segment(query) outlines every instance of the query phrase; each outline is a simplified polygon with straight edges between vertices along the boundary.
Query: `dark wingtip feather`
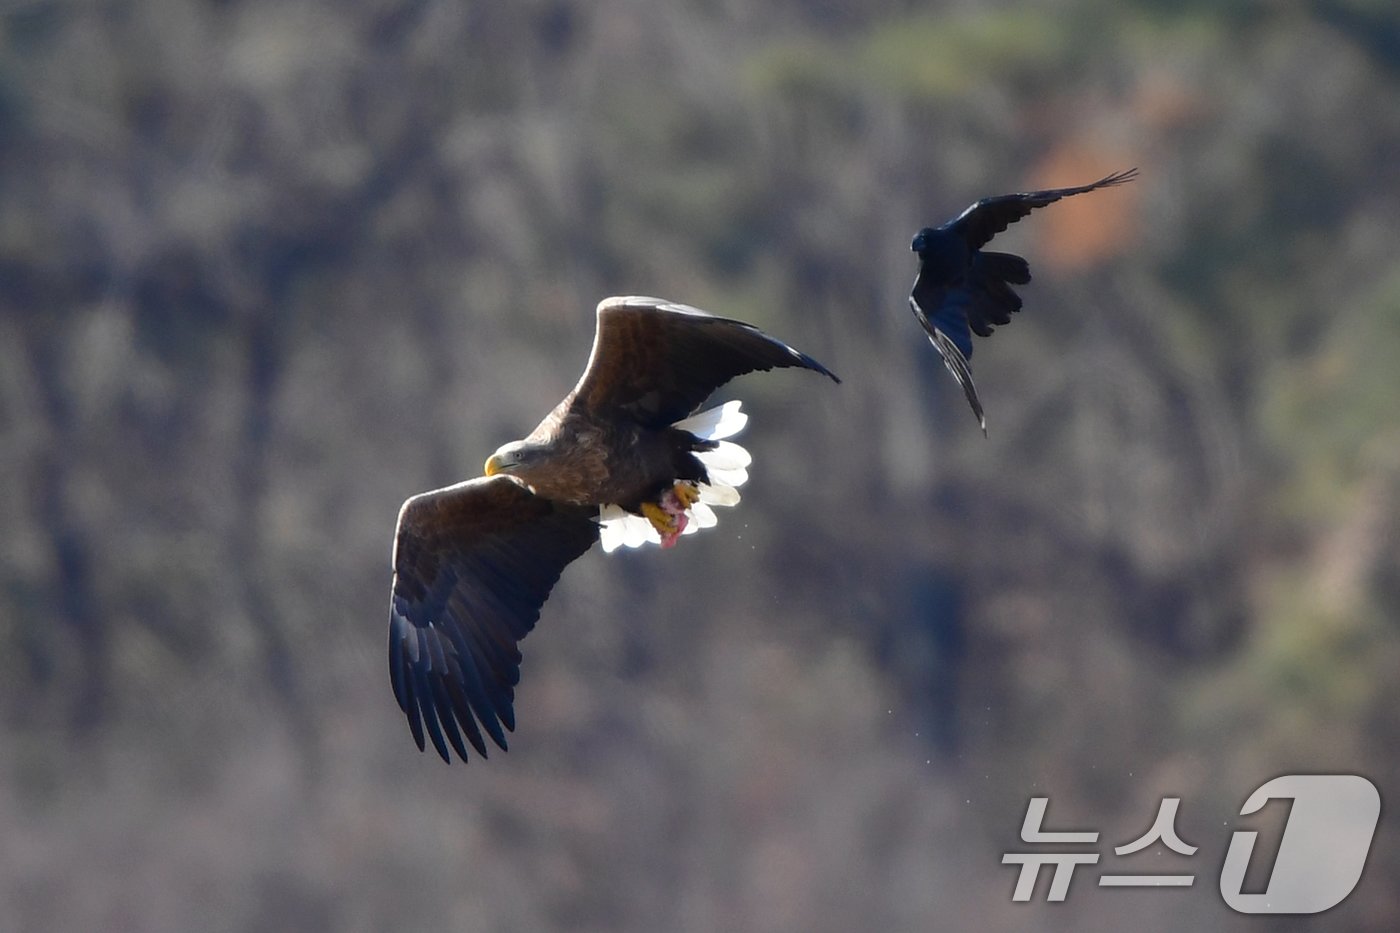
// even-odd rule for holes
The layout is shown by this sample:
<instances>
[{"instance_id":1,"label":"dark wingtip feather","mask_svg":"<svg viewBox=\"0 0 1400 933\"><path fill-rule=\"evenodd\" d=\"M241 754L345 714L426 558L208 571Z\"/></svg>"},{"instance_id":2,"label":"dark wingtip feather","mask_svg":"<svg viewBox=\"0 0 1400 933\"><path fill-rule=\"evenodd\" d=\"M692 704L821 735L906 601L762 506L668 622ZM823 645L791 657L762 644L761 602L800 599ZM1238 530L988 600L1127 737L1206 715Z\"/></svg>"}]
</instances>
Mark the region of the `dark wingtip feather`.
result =
<instances>
[{"instance_id":1,"label":"dark wingtip feather","mask_svg":"<svg viewBox=\"0 0 1400 933\"><path fill-rule=\"evenodd\" d=\"M389 645L389 660L391 687L400 708L406 715L410 710L411 697L406 680L406 660L404 656L405 620L395 611L391 610Z\"/></svg>"},{"instance_id":2,"label":"dark wingtip feather","mask_svg":"<svg viewBox=\"0 0 1400 933\"><path fill-rule=\"evenodd\" d=\"M1138 178L1139 171L1137 167L1132 168L1119 172L1113 173L1094 183L1091 187L1096 188L1113 186L1133 181Z\"/></svg>"},{"instance_id":3,"label":"dark wingtip feather","mask_svg":"<svg viewBox=\"0 0 1400 933\"><path fill-rule=\"evenodd\" d=\"M406 714L412 736L420 752L425 751L425 739L418 701L412 697Z\"/></svg>"},{"instance_id":4,"label":"dark wingtip feather","mask_svg":"<svg viewBox=\"0 0 1400 933\"><path fill-rule=\"evenodd\" d=\"M451 763L446 741L442 733L433 699L431 687L428 682L429 672L421 666L414 670L415 688L425 730L439 756L447 763Z\"/></svg>"},{"instance_id":5,"label":"dark wingtip feather","mask_svg":"<svg viewBox=\"0 0 1400 933\"><path fill-rule=\"evenodd\" d=\"M432 681L433 701L438 713L438 719L449 742L463 762L469 761L464 742L458 728L456 719L448 692L445 679L441 677L434 677Z\"/></svg>"},{"instance_id":6,"label":"dark wingtip feather","mask_svg":"<svg viewBox=\"0 0 1400 933\"><path fill-rule=\"evenodd\" d=\"M489 672L481 670L475 655L468 653L459 655L462 677L459 682L480 726L501 750L508 750L499 719L501 709L511 705L511 694L498 692L494 696L487 686L490 676Z\"/></svg>"},{"instance_id":7,"label":"dark wingtip feather","mask_svg":"<svg viewBox=\"0 0 1400 933\"><path fill-rule=\"evenodd\" d=\"M488 758L487 747L477 726L475 718L471 712L469 703L460 685L461 680L448 680L446 685L453 712L472 746L483 759Z\"/></svg>"},{"instance_id":8,"label":"dark wingtip feather","mask_svg":"<svg viewBox=\"0 0 1400 933\"><path fill-rule=\"evenodd\" d=\"M842 380L822 364L813 358L799 351L793 350L794 355L801 361L803 367L810 370L828 376L835 384L840 384Z\"/></svg>"},{"instance_id":9,"label":"dark wingtip feather","mask_svg":"<svg viewBox=\"0 0 1400 933\"><path fill-rule=\"evenodd\" d=\"M499 712L493 704L483 708L474 706L477 712L477 717L482 727L496 745L504 751L508 750L506 738L499 719Z\"/></svg>"},{"instance_id":10,"label":"dark wingtip feather","mask_svg":"<svg viewBox=\"0 0 1400 933\"><path fill-rule=\"evenodd\" d=\"M770 365L782 368L804 368L827 376L839 385L842 380L821 363L807 354L764 332L753 325L727 319L715 319L732 326L736 325L767 342L772 348L784 350L792 362L786 362L780 358L774 358L770 355L767 365L759 364L759 368L768 369Z\"/></svg>"}]
</instances>

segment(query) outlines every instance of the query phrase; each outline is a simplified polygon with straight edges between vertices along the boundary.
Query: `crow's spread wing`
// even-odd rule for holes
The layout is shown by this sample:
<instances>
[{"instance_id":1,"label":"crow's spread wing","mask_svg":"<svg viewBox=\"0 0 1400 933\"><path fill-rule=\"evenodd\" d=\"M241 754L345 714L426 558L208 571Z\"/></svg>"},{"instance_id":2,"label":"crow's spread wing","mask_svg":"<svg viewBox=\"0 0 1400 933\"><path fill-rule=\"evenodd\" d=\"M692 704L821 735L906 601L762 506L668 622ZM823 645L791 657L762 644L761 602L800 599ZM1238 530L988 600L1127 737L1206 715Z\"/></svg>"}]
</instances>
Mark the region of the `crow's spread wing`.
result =
<instances>
[{"instance_id":1,"label":"crow's spread wing","mask_svg":"<svg viewBox=\"0 0 1400 933\"><path fill-rule=\"evenodd\" d=\"M925 312L916 296L918 288L909 298L910 307L945 364L963 390L966 397L985 435L986 420L974 383L966 354L960 349L959 339L971 347L965 310L960 312L961 302L966 300L966 292L962 291L962 299L955 296L951 302L947 296L961 290L944 290L944 299L940 302L938 312L932 320ZM942 322L952 322L956 338L942 328Z\"/></svg>"},{"instance_id":2,"label":"crow's spread wing","mask_svg":"<svg viewBox=\"0 0 1400 933\"><path fill-rule=\"evenodd\" d=\"M946 228L960 233L970 249L979 249L990 241L994 236L1028 215L1033 210L1046 206L1063 198L1132 181L1137 177L1137 168L1115 173L1087 185L997 196L982 199L969 207L955 219L947 224Z\"/></svg>"}]
</instances>

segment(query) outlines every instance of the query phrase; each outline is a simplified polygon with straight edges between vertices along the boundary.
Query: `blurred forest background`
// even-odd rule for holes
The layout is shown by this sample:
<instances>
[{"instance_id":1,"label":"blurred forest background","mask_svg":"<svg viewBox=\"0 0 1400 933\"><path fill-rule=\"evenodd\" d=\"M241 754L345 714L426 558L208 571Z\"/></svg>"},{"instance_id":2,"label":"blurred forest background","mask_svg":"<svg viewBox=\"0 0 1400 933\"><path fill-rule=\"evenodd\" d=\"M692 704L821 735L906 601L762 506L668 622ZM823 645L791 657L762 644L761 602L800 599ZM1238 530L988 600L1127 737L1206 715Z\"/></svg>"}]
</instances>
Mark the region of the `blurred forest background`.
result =
<instances>
[{"instance_id":1,"label":"blurred forest background","mask_svg":"<svg viewBox=\"0 0 1400 933\"><path fill-rule=\"evenodd\" d=\"M1400 18L1393 0L937 2L267 0L19 3L0 6L0 858L0 927L8 931L531 930L1173 930L1259 928L1222 904L1218 872L1245 796L1288 771L1361 772L1400 802ZM755 465L742 507L670 553L588 554L568 570L525 649L513 751L452 768L416 751L386 681L390 533L404 497L474 475L496 445L524 434L572 385L586 358L600 297L654 293L759 324L830 365L843 386L792 372L748 377L723 392L747 400ZM1026 312L976 351L989 440L907 311L911 233L984 195L1085 182L1136 164L1141 180L1044 209L997 242L1031 259ZM1065 904L1012 904L1018 831L1031 795L1050 796L1049 827L1100 830L1103 862L1078 874ZM1288 928L1393 931L1400 916L1400 844L1388 809L1360 886L1341 907ZM1182 797L1179 832L1199 853L1111 854L1148 828L1164 794ZM1109 870L1194 872L1190 890L1105 891L1094 877Z\"/></svg>"}]
</instances>

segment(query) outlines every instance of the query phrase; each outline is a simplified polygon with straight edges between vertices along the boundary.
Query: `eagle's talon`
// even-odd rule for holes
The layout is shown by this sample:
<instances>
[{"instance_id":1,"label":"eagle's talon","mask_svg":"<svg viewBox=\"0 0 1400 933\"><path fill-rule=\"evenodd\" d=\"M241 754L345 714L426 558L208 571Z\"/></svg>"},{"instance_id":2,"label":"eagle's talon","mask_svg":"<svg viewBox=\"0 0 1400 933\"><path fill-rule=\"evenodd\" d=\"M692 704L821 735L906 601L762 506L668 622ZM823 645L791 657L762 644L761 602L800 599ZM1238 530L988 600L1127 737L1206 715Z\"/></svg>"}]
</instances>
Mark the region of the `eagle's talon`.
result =
<instances>
[{"instance_id":1,"label":"eagle's talon","mask_svg":"<svg viewBox=\"0 0 1400 933\"><path fill-rule=\"evenodd\" d=\"M682 498L677 492L681 484L677 484L662 495L659 503L644 502L641 507L642 514L648 519L660 536L660 544L662 548L669 548L673 546L687 527L689 519L685 512L686 506L681 505Z\"/></svg>"},{"instance_id":2,"label":"eagle's talon","mask_svg":"<svg viewBox=\"0 0 1400 933\"><path fill-rule=\"evenodd\" d=\"M683 481L674 484L672 493L681 511L688 509L699 501L700 495L697 485L689 482Z\"/></svg>"},{"instance_id":3,"label":"eagle's talon","mask_svg":"<svg viewBox=\"0 0 1400 933\"><path fill-rule=\"evenodd\" d=\"M650 522L663 539L668 535L676 533L679 523L679 517L666 509L661 504L650 502L644 502L641 506L642 515Z\"/></svg>"}]
</instances>

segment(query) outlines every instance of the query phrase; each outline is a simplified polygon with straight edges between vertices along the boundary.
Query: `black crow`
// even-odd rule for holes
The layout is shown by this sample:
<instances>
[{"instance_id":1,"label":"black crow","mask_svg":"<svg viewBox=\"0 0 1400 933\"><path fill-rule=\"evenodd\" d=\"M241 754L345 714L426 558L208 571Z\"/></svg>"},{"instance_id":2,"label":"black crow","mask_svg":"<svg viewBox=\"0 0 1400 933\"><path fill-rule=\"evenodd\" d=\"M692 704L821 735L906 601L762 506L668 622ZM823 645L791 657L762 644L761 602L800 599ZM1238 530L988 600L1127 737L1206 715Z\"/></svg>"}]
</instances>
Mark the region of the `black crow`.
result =
<instances>
[{"instance_id":1,"label":"black crow","mask_svg":"<svg viewBox=\"0 0 1400 933\"><path fill-rule=\"evenodd\" d=\"M973 349L971 334L988 337L995 326L1009 324L1011 313L1021 310L1022 300L1011 286L1026 284L1032 279L1027 261L1018 255L982 250L993 237L1034 210L1066 197L1131 181L1137 176L1136 168L1105 177L1088 185L983 198L966 209L956 218L936 228L923 228L914 237L910 248L919 255L920 264L909 301L911 309L960 386L986 434L986 421L968 365Z\"/></svg>"}]
</instances>

